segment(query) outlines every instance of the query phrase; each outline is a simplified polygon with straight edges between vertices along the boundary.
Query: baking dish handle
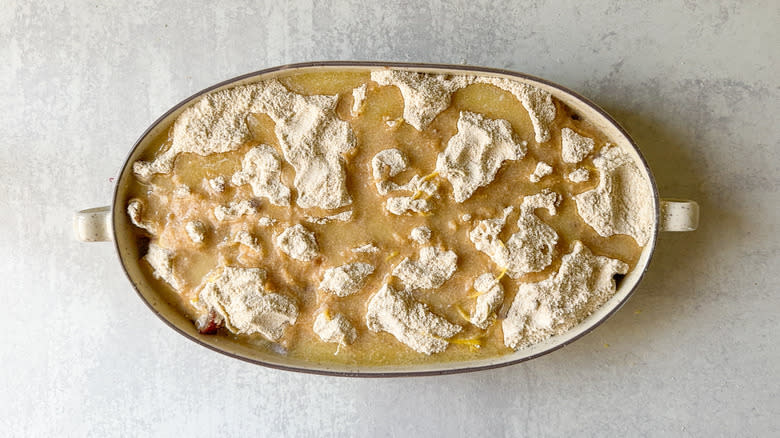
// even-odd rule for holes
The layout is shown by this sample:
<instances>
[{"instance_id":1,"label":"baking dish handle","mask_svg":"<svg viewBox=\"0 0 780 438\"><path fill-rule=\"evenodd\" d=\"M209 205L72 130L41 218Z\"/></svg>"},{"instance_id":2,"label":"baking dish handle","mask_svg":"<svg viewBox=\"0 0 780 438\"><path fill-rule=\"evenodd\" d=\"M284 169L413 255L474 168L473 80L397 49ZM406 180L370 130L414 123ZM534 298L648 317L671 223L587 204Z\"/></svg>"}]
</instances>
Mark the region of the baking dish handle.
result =
<instances>
[{"instance_id":1,"label":"baking dish handle","mask_svg":"<svg viewBox=\"0 0 780 438\"><path fill-rule=\"evenodd\" d=\"M661 199L660 231L667 231L675 232L688 231L693 231L697 229L699 221L699 206L695 201L679 199Z\"/></svg>"},{"instance_id":2,"label":"baking dish handle","mask_svg":"<svg viewBox=\"0 0 780 438\"><path fill-rule=\"evenodd\" d=\"M75 234L78 240L86 242L113 241L113 235L110 218L111 216L111 210L110 206L102 206L104 207L93 208L79 211L74 214L74 222L73 220Z\"/></svg>"}]
</instances>

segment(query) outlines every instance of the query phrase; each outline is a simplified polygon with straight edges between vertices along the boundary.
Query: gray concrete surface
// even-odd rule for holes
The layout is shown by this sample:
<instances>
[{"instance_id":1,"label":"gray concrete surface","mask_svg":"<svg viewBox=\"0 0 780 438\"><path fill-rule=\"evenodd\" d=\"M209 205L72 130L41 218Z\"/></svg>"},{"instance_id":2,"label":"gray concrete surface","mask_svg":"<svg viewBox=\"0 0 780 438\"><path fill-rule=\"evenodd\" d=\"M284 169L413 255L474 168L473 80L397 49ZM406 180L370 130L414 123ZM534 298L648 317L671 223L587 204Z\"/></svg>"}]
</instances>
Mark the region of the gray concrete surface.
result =
<instances>
[{"instance_id":1,"label":"gray concrete surface","mask_svg":"<svg viewBox=\"0 0 780 438\"><path fill-rule=\"evenodd\" d=\"M780 238L778 60L780 9L776 1L534 2L487 1L417 2L202 2L11 2L0 7L0 206L0 296L3 333L0 348L0 435L31 436L610 436L778 436L780 420ZM518 70L544 77L581 92L611 112L637 140L654 170L663 195L696 199L702 204L702 225L696 233L662 236L651 270L633 299L607 323L570 347L528 363L488 372L437 378L362 380L308 376L264 369L217 355L178 336L150 313L130 288L108 244L81 244L72 239L71 212L108 203L114 177L130 146L150 122L174 103L203 87L241 73L285 63L326 59L356 59L465 63Z\"/></svg>"}]
</instances>

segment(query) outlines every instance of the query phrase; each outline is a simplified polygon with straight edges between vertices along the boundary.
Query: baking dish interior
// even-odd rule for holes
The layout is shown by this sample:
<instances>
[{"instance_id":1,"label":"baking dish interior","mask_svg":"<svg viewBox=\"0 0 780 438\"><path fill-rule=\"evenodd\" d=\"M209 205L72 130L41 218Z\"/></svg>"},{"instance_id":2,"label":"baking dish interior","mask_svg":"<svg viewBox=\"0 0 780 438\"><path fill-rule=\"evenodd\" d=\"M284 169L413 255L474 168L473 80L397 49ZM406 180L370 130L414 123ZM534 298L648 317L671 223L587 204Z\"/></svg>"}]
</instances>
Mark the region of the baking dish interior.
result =
<instances>
[{"instance_id":1,"label":"baking dish interior","mask_svg":"<svg viewBox=\"0 0 780 438\"><path fill-rule=\"evenodd\" d=\"M643 157L631 138L608 114L584 98L562 87L534 77L501 70L448 65L379 63L321 62L277 67L241 76L208 88L182 101L154 122L135 144L123 166L117 181L112 206L112 222L118 256L128 278L141 298L153 312L172 328L189 339L215 351L250 362L270 367L297 371L332 375L385 377L457 373L499 367L528 360L558 349L591 331L625 303L646 271L655 246L658 231L659 199L654 179ZM362 367L355 365L311 362L284 356L269 350L250 345L227 336L201 335L192 322L167 300L161 289L165 287L143 271L139 262L143 255L123 207L127 206L129 181L133 178L132 165L147 150L189 103L203 94L220 89L272 78L280 75L328 70L357 70L363 71L387 67L439 74L464 74L502 77L526 83L546 90L573 110L596 125L613 143L630 152L650 182L654 196L653 205L655 216L653 235L643 250L635 268L619 281L617 292L608 302L568 332L506 355L469 361Z\"/></svg>"}]
</instances>

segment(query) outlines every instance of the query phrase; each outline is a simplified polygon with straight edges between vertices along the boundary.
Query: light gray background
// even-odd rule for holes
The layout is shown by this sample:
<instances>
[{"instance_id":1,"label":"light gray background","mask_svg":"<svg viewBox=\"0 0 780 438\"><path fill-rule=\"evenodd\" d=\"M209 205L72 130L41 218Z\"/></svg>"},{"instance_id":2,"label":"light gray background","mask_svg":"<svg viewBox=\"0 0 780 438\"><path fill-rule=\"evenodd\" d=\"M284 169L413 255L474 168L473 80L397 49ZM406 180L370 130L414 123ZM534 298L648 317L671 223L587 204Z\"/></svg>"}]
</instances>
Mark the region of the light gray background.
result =
<instances>
[{"instance_id":1,"label":"light gray background","mask_svg":"<svg viewBox=\"0 0 780 438\"><path fill-rule=\"evenodd\" d=\"M544 436L548 435L623 436L777 436L780 411L780 240L778 59L780 11L776 0L757 2L608 1L522 4L508 1L406 2L263 2L205 2L200 7L181 1L3 3L0 9L0 224L0 316L0 435L305 436L321 435L390 436ZM126 281L109 244L83 244L73 240L71 211L108 203L115 174L136 137L163 111L197 90L238 74L285 63L324 59L448 62L507 68L544 77L581 92L611 112L637 140L655 172L662 195L699 200L703 212L700 231L661 237L651 270L632 300L612 319L576 344L532 362L493 371L437 378L362 380L318 377L263 369L215 354L175 334L146 309Z\"/></svg>"}]
</instances>

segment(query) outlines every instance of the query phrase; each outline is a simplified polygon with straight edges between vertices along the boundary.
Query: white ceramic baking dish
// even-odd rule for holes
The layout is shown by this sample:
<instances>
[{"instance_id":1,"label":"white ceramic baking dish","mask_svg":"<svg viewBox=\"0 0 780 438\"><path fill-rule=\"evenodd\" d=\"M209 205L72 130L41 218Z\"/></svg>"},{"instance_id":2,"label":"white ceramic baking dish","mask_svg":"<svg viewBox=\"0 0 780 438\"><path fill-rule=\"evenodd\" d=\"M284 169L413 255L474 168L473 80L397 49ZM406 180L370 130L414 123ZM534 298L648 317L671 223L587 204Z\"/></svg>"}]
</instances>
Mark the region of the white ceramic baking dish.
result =
<instances>
[{"instance_id":1,"label":"white ceramic baking dish","mask_svg":"<svg viewBox=\"0 0 780 438\"><path fill-rule=\"evenodd\" d=\"M232 357L268 367L294 371L341 376L380 377L431 375L476 371L510 365L532 359L556 350L584 336L608 318L626 302L644 275L654 251L659 231L691 231L696 229L699 215L698 206L694 201L661 199L651 172L635 143L624 129L602 109L583 97L559 85L524 74L495 69L457 65L367 62L314 62L275 67L251 73L225 81L200 91L176 105L151 124L131 149L117 178L111 206L89 209L75 213L74 224L77 237L84 241L113 241L120 262L130 282L141 298L160 319L185 337L210 349ZM439 74L464 74L502 77L526 83L547 91L583 117L596 125L615 144L631 152L652 185L655 218L652 237L644 249L635 268L619 281L616 293L607 303L571 330L563 334L507 355L471 361L416 364L375 367L306 362L243 344L229 337L200 334L193 323L176 308L165 301L141 269L138 247L125 211L128 184L133 176L132 165L149 145L189 104L204 94L217 90L297 72L370 70L389 68Z\"/></svg>"}]
</instances>

